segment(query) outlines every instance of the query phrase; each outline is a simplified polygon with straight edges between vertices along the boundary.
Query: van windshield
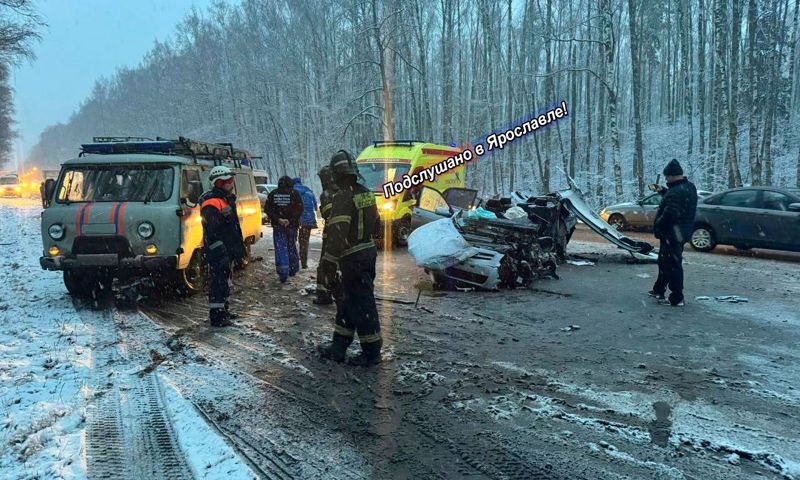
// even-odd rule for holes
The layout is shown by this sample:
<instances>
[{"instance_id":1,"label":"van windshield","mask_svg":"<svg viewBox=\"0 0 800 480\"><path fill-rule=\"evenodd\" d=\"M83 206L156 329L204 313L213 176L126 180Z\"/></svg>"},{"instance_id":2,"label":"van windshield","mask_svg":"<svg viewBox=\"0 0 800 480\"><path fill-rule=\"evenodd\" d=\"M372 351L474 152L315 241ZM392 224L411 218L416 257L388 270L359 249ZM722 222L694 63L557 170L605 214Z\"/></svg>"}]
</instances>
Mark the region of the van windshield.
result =
<instances>
[{"instance_id":1,"label":"van windshield","mask_svg":"<svg viewBox=\"0 0 800 480\"><path fill-rule=\"evenodd\" d=\"M17 177L0 177L0 185L16 185L20 182L19 181Z\"/></svg>"},{"instance_id":2,"label":"van windshield","mask_svg":"<svg viewBox=\"0 0 800 480\"><path fill-rule=\"evenodd\" d=\"M159 202L167 200L172 196L174 172L172 166L156 165L95 165L70 168L65 171L57 199L58 203L74 202L150 201Z\"/></svg>"},{"instance_id":3,"label":"van windshield","mask_svg":"<svg viewBox=\"0 0 800 480\"><path fill-rule=\"evenodd\" d=\"M364 179L364 185L371 190L377 192L381 192L383 184L390 181L399 181L401 176L409 172L410 167L410 163L390 163L382 161L379 162L370 161L358 163L358 171Z\"/></svg>"}]
</instances>

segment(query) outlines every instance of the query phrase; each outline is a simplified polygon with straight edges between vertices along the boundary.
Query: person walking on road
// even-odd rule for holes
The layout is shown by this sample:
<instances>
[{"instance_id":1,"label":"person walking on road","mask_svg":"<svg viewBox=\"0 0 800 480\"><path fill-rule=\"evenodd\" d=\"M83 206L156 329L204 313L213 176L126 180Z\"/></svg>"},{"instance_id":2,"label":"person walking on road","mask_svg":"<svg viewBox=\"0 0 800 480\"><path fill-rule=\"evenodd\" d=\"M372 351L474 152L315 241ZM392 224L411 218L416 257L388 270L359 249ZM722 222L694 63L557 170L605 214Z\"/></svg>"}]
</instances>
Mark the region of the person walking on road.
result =
<instances>
[{"instance_id":1,"label":"person walking on road","mask_svg":"<svg viewBox=\"0 0 800 480\"><path fill-rule=\"evenodd\" d=\"M653 229L655 237L660 240L658 259L658 276L653 288L648 294L658 299L661 305L684 306L684 276L682 262L684 243L688 241L693 231L697 205L697 189L684 175L682 167L676 159L672 159L663 170L667 183L667 188L657 185L651 185L651 189L660 193L663 197L656 214ZM665 298L666 287L670 290L669 298Z\"/></svg>"},{"instance_id":2,"label":"person walking on road","mask_svg":"<svg viewBox=\"0 0 800 480\"><path fill-rule=\"evenodd\" d=\"M302 184L300 176L293 179L294 184L293 188L302 198L304 208L300 220L300 224L298 233L299 243L299 254L301 266L305 270L307 267L308 252L311 230L316 229L317 225L316 217L317 201L311 189Z\"/></svg>"},{"instance_id":3,"label":"person walking on road","mask_svg":"<svg viewBox=\"0 0 800 480\"><path fill-rule=\"evenodd\" d=\"M361 348L361 355L350 360L349 364L365 366L377 364L381 361L382 335L374 294L374 285L377 251L373 241L373 236L379 226L378 212L374 192L357 182L358 172L355 160L349 152L340 149L332 158L330 164L339 192L334 196L330 219L326 225L327 235L325 249L332 260L338 261L342 284L342 301L337 303L337 312L332 341L318 347L321 356L339 362L345 361L346 351L357 332Z\"/></svg>"},{"instance_id":4,"label":"person walking on road","mask_svg":"<svg viewBox=\"0 0 800 480\"><path fill-rule=\"evenodd\" d=\"M332 303L334 294L338 297L337 286L337 263L327 252L326 245L326 241L329 231L328 226L333 205L333 199L338 189L334 180L330 166L324 166L318 174L323 190L320 196L319 208L321 217L325 223L322 236L322 248L317 270L316 298L313 303L319 305L328 305Z\"/></svg>"},{"instance_id":5,"label":"person walking on road","mask_svg":"<svg viewBox=\"0 0 800 480\"><path fill-rule=\"evenodd\" d=\"M200 197L201 213L205 255L209 270L209 316L211 327L221 327L233 325L231 319L238 317L230 312L228 300L230 289L231 262L245 260L246 251L236 209L236 196L233 192L235 187L234 174L230 168L225 166L216 166L210 171L209 178L213 188Z\"/></svg>"},{"instance_id":6,"label":"person walking on road","mask_svg":"<svg viewBox=\"0 0 800 480\"><path fill-rule=\"evenodd\" d=\"M267 203L267 211L273 230L273 240L275 255L276 269L281 283L285 283L289 277L294 276L299 270L299 257L297 249L297 230L300 224L300 218L303 211L303 202L299 193L293 189L293 180L287 176L282 176L278 182L278 187L269 193Z\"/></svg>"}]
</instances>

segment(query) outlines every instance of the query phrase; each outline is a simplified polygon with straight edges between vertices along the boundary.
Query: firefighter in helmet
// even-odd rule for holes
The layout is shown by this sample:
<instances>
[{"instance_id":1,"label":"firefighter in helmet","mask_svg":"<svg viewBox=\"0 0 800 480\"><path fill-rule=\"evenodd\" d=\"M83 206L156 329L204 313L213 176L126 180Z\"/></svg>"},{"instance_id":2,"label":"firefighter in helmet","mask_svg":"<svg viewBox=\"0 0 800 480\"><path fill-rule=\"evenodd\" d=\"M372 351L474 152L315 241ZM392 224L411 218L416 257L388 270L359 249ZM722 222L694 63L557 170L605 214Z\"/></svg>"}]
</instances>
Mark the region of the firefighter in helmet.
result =
<instances>
[{"instance_id":1,"label":"firefighter in helmet","mask_svg":"<svg viewBox=\"0 0 800 480\"><path fill-rule=\"evenodd\" d=\"M231 271L231 262L244 260L246 253L236 208L234 173L228 166L217 166L210 169L209 180L213 189L204 193L200 199L205 255L209 270L209 318L212 326L219 327L234 325L230 320L237 317L229 311L228 299L230 292L229 280Z\"/></svg>"},{"instance_id":2,"label":"firefighter in helmet","mask_svg":"<svg viewBox=\"0 0 800 480\"><path fill-rule=\"evenodd\" d=\"M316 299L312 302L318 305L327 305L333 303L334 290L336 283L337 264L327 252L326 247L327 228L330 218L330 214L333 207L333 199L338 189L334 181L331 168L325 165L318 174L323 190L320 196L319 209L325 224L323 231L323 237L321 255L317 270Z\"/></svg>"},{"instance_id":3,"label":"firefighter in helmet","mask_svg":"<svg viewBox=\"0 0 800 480\"><path fill-rule=\"evenodd\" d=\"M377 252L372 238L380 224L374 193L358 182L358 170L353 156L345 150L340 150L331 158L330 167L339 190L334 197L329 220L326 225L327 235L325 249L331 260L338 262L341 279L342 301L337 303L337 312L332 342L319 346L321 357L340 362L345 360L347 350L357 332L361 348L361 355L351 359L349 363L364 366L378 364L381 360L382 338L374 294L374 284Z\"/></svg>"}]
</instances>

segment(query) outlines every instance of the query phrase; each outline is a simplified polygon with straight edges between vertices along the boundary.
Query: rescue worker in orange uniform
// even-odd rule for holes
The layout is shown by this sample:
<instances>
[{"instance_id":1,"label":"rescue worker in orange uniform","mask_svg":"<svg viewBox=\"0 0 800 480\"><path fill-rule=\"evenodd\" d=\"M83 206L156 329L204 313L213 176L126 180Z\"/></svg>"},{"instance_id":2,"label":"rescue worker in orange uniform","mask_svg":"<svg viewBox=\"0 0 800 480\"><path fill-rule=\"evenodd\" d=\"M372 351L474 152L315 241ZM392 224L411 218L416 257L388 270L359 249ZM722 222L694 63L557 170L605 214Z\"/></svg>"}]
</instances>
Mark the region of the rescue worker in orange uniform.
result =
<instances>
[{"instance_id":1,"label":"rescue worker in orange uniform","mask_svg":"<svg viewBox=\"0 0 800 480\"><path fill-rule=\"evenodd\" d=\"M245 259L246 251L236 209L234 173L228 166L216 166L210 171L209 180L213 187L210 191L204 193L200 199L205 255L209 270L209 319L212 327L233 326L231 319L237 317L229 311L228 299L230 292L231 263L235 261L239 262Z\"/></svg>"}]
</instances>

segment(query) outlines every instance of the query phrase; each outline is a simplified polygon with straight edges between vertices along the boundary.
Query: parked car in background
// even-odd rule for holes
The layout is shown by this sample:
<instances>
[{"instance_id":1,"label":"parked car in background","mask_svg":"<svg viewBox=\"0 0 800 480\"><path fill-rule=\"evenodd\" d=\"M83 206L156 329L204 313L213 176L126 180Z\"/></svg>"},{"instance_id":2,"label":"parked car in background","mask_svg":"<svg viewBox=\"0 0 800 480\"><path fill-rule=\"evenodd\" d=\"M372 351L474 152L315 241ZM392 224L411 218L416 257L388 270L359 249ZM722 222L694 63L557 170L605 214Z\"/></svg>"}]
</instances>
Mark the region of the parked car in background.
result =
<instances>
[{"instance_id":1,"label":"parked car in background","mask_svg":"<svg viewBox=\"0 0 800 480\"><path fill-rule=\"evenodd\" d=\"M656 192L648 195L636 202L627 202L608 206L602 209L600 213L601 218L618 230L652 230L652 226L655 219L656 213L661 202L662 196ZM698 197L702 199L712 195L713 192L698 190Z\"/></svg>"},{"instance_id":2,"label":"parked car in background","mask_svg":"<svg viewBox=\"0 0 800 480\"><path fill-rule=\"evenodd\" d=\"M23 187L17 175L15 174L11 174L0 177L0 196L9 197L22 197Z\"/></svg>"},{"instance_id":3,"label":"parked car in background","mask_svg":"<svg viewBox=\"0 0 800 480\"><path fill-rule=\"evenodd\" d=\"M262 224L268 224L269 222L268 216L266 214L266 205L269 193L276 188L277 188L277 184L256 184L257 194L259 198L262 210Z\"/></svg>"},{"instance_id":4,"label":"parked car in background","mask_svg":"<svg viewBox=\"0 0 800 480\"><path fill-rule=\"evenodd\" d=\"M800 188L760 187L740 187L710 196L699 202L694 230L689 243L695 249L701 251L711 251L719 244L732 245L740 249L759 248L793 251L800 251Z\"/></svg>"}]
</instances>

